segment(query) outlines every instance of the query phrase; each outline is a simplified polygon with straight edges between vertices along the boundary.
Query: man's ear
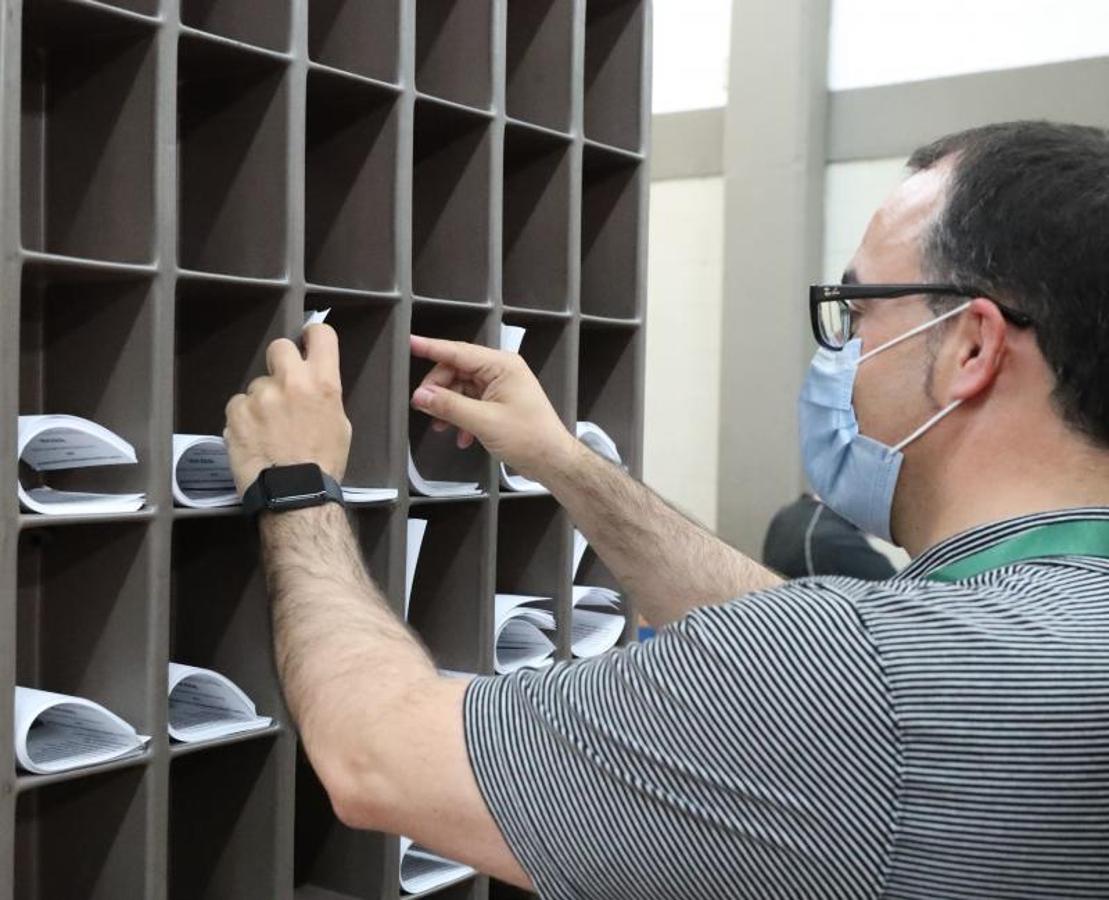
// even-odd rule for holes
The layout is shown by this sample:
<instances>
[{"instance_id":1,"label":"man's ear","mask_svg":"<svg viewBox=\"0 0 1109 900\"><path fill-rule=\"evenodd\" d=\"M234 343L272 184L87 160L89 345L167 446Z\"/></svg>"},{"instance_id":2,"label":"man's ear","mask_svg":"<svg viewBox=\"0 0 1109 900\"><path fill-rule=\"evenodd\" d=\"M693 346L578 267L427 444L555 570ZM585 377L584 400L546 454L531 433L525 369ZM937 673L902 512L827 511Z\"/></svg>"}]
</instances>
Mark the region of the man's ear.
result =
<instances>
[{"instance_id":1,"label":"man's ear","mask_svg":"<svg viewBox=\"0 0 1109 900\"><path fill-rule=\"evenodd\" d=\"M1006 350L1007 324L996 304L984 298L975 298L961 316L949 339L953 342L952 352L954 361L953 375L949 385L949 402L956 400L966 401L973 399L991 386L999 373Z\"/></svg>"}]
</instances>

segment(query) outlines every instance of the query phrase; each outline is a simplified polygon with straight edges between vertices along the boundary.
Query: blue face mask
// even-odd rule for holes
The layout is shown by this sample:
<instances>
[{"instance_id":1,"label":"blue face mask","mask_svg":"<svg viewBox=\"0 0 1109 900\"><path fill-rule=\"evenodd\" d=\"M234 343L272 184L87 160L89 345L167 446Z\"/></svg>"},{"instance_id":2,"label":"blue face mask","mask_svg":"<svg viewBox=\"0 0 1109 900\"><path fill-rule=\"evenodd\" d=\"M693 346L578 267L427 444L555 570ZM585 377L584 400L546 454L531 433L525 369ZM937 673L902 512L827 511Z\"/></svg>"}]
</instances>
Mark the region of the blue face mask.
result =
<instances>
[{"instance_id":1,"label":"blue face mask","mask_svg":"<svg viewBox=\"0 0 1109 900\"><path fill-rule=\"evenodd\" d=\"M829 507L864 531L886 540L891 540L890 517L894 495L903 459L903 448L921 436L962 402L957 399L892 448L860 433L852 401L856 373L861 364L884 350L926 331L967 308L968 302L862 355L860 339L852 339L838 352L821 347L814 356L799 398L799 417L801 448L806 474L814 490Z\"/></svg>"}]
</instances>

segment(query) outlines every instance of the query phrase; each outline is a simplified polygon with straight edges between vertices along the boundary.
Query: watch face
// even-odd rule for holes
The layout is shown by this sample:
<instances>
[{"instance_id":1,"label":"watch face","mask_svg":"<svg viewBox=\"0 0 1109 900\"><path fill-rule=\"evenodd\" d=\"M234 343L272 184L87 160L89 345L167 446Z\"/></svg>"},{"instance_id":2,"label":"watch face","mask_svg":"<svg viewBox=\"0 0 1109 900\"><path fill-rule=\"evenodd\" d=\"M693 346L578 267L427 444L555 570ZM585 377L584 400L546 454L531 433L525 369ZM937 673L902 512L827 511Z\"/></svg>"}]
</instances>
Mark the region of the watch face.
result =
<instances>
[{"instance_id":1,"label":"watch face","mask_svg":"<svg viewBox=\"0 0 1109 900\"><path fill-rule=\"evenodd\" d=\"M320 468L316 464L308 463L267 468L261 472L263 486L267 501L280 503L317 497L327 494Z\"/></svg>"}]
</instances>

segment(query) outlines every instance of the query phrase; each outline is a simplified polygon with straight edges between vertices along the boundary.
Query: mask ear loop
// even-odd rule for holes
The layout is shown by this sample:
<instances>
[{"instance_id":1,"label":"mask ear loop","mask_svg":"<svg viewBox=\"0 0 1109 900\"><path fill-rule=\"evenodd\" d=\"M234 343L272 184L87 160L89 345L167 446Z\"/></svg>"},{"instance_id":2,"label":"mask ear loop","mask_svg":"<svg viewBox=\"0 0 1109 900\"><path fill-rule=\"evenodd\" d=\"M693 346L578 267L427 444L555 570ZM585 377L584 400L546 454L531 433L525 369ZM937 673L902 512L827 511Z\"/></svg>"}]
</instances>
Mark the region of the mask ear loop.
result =
<instances>
[{"instance_id":1,"label":"mask ear loop","mask_svg":"<svg viewBox=\"0 0 1109 900\"><path fill-rule=\"evenodd\" d=\"M920 437L936 424L962 404L963 400L959 399L954 401L929 419L921 426L900 442L895 445L891 448L894 452L899 452L911 443Z\"/></svg>"},{"instance_id":2,"label":"mask ear loop","mask_svg":"<svg viewBox=\"0 0 1109 900\"><path fill-rule=\"evenodd\" d=\"M856 364L860 364L879 353L934 327L945 320L959 314L971 305L971 300L966 303L918 326L903 334L861 355Z\"/></svg>"}]
</instances>

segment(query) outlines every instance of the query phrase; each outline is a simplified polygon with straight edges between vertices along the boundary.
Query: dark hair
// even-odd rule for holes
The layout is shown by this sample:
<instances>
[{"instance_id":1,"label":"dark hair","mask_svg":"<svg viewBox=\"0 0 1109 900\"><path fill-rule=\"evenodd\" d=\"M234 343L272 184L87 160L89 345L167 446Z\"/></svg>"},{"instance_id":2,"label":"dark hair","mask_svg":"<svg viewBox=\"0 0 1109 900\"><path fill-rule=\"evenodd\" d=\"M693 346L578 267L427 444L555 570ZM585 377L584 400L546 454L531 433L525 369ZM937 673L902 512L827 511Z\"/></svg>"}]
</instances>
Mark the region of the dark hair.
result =
<instances>
[{"instance_id":1,"label":"dark hair","mask_svg":"<svg viewBox=\"0 0 1109 900\"><path fill-rule=\"evenodd\" d=\"M922 246L924 276L932 280L974 285L1033 317L1038 345L1056 379L1052 397L1064 421L1102 446L1109 446L1109 132L1103 129L1038 121L1020 121L981 127L950 135L914 151L907 165L912 172L924 170L950 157L954 165L945 203Z\"/></svg>"}]
</instances>

